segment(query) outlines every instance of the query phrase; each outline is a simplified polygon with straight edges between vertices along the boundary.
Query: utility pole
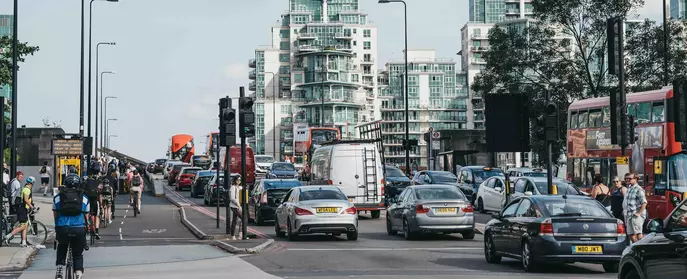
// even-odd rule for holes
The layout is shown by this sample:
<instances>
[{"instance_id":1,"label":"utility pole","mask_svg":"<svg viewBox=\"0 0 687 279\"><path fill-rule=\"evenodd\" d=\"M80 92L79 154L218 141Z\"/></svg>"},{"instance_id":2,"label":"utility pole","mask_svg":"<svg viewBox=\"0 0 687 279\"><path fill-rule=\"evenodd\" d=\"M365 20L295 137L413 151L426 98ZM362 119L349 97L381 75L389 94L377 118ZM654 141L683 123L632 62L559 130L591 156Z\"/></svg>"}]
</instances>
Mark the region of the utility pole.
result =
<instances>
[{"instance_id":1,"label":"utility pole","mask_svg":"<svg viewBox=\"0 0 687 279\"><path fill-rule=\"evenodd\" d=\"M630 134L634 138L634 131L628 130L627 123L626 95L625 80L624 55L624 17L615 17L607 20L608 61L609 67L609 74L617 75L619 80L618 90L612 90L610 100L611 122L611 144L620 144L621 150L621 156L626 156L626 149L630 142Z\"/></svg>"},{"instance_id":2,"label":"utility pole","mask_svg":"<svg viewBox=\"0 0 687 279\"><path fill-rule=\"evenodd\" d=\"M240 87L239 108L239 135L241 139L241 175L242 189L240 194L241 198L240 197L242 212L242 237L244 240L248 239L247 231L248 211L248 192L246 172L246 139L255 136L255 116L252 108L254 103L251 97L245 97L245 91L244 87Z\"/></svg>"},{"instance_id":3,"label":"utility pole","mask_svg":"<svg viewBox=\"0 0 687 279\"><path fill-rule=\"evenodd\" d=\"M557 104L551 100L551 94L549 90L546 93L546 105L545 103L543 114L538 117L536 121L535 132L538 139L545 142L546 144L547 176L548 193L554 193L553 180L553 159L552 144L560 139L560 115Z\"/></svg>"},{"instance_id":4,"label":"utility pole","mask_svg":"<svg viewBox=\"0 0 687 279\"><path fill-rule=\"evenodd\" d=\"M230 177L230 147L236 143L236 115L235 111L232 107L232 99L227 96L227 97L219 99L219 141L217 151L217 170L216 177L217 175L216 186L216 193L217 205L216 209L217 213L216 222L216 227L220 228L220 189L224 188L228 197L225 202L227 210L226 215L226 231L229 235L231 217L229 205L230 197L229 184L228 184ZM222 165L220 155L220 148L225 147L225 154L224 163L225 171L224 180L222 184L220 184L221 171Z\"/></svg>"}]
</instances>

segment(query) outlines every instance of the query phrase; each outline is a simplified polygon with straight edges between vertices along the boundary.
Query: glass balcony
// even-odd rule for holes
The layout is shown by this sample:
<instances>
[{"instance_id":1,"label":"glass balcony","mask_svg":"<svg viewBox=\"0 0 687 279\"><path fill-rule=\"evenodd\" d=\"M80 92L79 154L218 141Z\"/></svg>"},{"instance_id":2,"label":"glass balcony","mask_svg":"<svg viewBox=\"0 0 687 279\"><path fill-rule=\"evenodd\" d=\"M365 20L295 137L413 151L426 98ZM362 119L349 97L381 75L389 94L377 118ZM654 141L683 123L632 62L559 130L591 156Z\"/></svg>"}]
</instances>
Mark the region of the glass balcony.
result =
<instances>
[{"instance_id":1,"label":"glass balcony","mask_svg":"<svg viewBox=\"0 0 687 279\"><path fill-rule=\"evenodd\" d=\"M250 59L248 63L249 68L256 68L256 60L254 59Z\"/></svg>"},{"instance_id":2,"label":"glass balcony","mask_svg":"<svg viewBox=\"0 0 687 279\"><path fill-rule=\"evenodd\" d=\"M254 81L252 82L250 82L248 88L251 91L256 91L256 82Z\"/></svg>"},{"instance_id":3,"label":"glass balcony","mask_svg":"<svg viewBox=\"0 0 687 279\"><path fill-rule=\"evenodd\" d=\"M374 58L369 58L371 59L365 59L362 61L360 62L363 64L374 64Z\"/></svg>"},{"instance_id":4,"label":"glass balcony","mask_svg":"<svg viewBox=\"0 0 687 279\"><path fill-rule=\"evenodd\" d=\"M256 70L254 69L255 70L251 70L249 73L249 79L254 80L256 79Z\"/></svg>"},{"instance_id":5,"label":"glass balcony","mask_svg":"<svg viewBox=\"0 0 687 279\"><path fill-rule=\"evenodd\" d=\"M298 39L301 40L313 40L317 39L317 35L314 33L302 33L298 34Z\"/></svg>"},{"instance_id":6,"label":"glass balcony","mask_svg":"<svg viewBox=\"0 0 687 279\"><path fill-rule=\"evenodd\" d=\"M336 39L351 40L353 39L353 36L351 34L341 33L336 33L335 36Z\"/></svg>"},{"instance_id":7,"label":"glass balcony","mask_svg":"<svg viewBox=\"0 0 687 279\"><path fill-rule=\"evenodd\" d=\"M291 85L291 81L289 80L284 80L280 81L280 86L283 87L290 87Z\"/></svg>"}]
</instances>

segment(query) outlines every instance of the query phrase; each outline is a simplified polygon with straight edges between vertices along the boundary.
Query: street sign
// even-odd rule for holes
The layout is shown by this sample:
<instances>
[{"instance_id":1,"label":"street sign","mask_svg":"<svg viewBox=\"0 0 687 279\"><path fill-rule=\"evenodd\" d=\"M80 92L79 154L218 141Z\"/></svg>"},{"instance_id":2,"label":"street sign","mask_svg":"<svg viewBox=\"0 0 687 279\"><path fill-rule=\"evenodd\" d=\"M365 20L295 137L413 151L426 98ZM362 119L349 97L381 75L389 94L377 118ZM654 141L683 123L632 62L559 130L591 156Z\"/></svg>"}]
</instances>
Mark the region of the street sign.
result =
<instances>
[{"instance_id":1,"label":"street sign","mask_svg":"<svg viewBox=\"0 0 687 279\"><path fill-rule=\"evenodd\" d=\"M52 143L52 149L53 155L81 155L83 151L83 141L80 139L54 139Z\"/></svg>"},{"instance_id":2,"label":"street sign","mask_svg":"<svg viewBox=\"0 0 687 279\"><path fill-rule=\"evenodd\" d=\"M654 174L658 174L659 175L663 174L662 169L662 165L663 161L659 160L655 160L654 163Z\"/></svg>"},{"instance_id":3,"label":"street sign","mask_svg":"<svg viewBox=\"0 0 687 279\"><path fill-rule=\"evenodd\" d=\"M440 132L436 131L435 131L433 132L432 133L432 138L435 140L437 140L441 138L441 136Z\"/></svg>"},{"instance_id":4,"label":"street sign","mask_svg":"<svg viewBox=\"0 0 687 279\"><path fill-rule=\"evenodd\" d=\"M435 150L440 150L440 141L432 141L432 149Z\"/></svg>"},{"instance_id":5,"label":"street sign","mask_svg":"<svg viewBox=\"0 0 687 279\"><path fill-rule=\"evenodd\" d=\"M619 165L628 165L629 163L629 157L627 156L616 157L616 164Z\"/></svg>"}]
</instances>

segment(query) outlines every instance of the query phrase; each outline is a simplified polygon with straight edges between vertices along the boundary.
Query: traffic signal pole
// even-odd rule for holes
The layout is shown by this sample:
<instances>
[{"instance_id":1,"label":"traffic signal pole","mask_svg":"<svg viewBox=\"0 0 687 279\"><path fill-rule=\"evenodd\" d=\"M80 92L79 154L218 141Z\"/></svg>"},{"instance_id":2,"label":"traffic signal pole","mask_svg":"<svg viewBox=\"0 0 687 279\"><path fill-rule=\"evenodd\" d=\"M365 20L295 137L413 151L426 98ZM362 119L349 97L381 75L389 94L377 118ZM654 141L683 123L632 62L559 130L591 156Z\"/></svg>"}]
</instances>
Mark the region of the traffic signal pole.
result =
<instances>
[{"instance_id":1,"label":"traffic signal pole","mask_svg":"<svg viewBox=\"0 0 687 279\"><path fill-rule=\"evenodd\" d=\"M216 184L217 214L216 224L218 229L220 225L220 198L219 193L221 188L225 188L226 198L225 202L226 210L226 234L230 234L230 227L232 216L230 209L229 203L231 199L229 180L230 180L230 158L231 154L230 150L231 146L235 144L236 140L236 114L232 106L232 99L227 96L227 97L219 99L219 118L220 122L219 129L219 139L217 153L217 177ZM220 173L222 166L220 155L220 148L225 147L224 168L224 180L221 186L219 182Z\"/></svg>"},{"instance_id":2,"label":"traffic signal pole","mask_svg":"<svg viewBox=\"0 0 687 279\"><path fill-rule=\"evenodd\" d=\"M240 86L239 91L239 134L241 142L241 165L242 189L241 193L242 223L242 239L244 240L248 239L247 231L248 213L248 202L247 204L249 190L246 183L247 178L246 173L246 166L247 162L246 157L246 139L254 136L255 133L254 112L252 111L253 101L251 97L245 97L245 88Z\"/></svg>"}]
</instances>

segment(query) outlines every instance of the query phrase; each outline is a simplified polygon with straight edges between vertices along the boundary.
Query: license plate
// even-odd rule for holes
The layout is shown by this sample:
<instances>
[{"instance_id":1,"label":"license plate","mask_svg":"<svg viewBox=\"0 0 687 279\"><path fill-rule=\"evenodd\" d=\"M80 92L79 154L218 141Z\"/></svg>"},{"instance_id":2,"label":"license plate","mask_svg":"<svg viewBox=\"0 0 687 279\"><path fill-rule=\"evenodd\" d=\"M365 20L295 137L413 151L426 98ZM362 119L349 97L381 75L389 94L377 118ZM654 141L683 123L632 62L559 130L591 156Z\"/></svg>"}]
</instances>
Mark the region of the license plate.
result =
<instances>
[{"instance_id":1,"label":"license plate","mask_svg":"<svg viewBox=\"0 0 687 279\"><path fill-rule=\"evenodd\" d=\"M602 246L572 246L572 250L573 254L602 254L603 252Z\"/></svg>"},{"instance_id":2,"label":"license plate","mask_svg":"<svg viewBox=\"0 0 687 279\"><path fill-rule=\"evenodd\" d=\"M455 213L457 212L456 208L437 208L436 211L438 213Z\"/></svg>"},{"instance_id":3,"label":"license plate","mask_svg":"<svg viewBox=\"0 0 687 279\"><path fill-rule=\"evenodd\" d=\"M338 212L338 208L316 208L316 213L336 213Z\"/></svg>"}]
</instances>

